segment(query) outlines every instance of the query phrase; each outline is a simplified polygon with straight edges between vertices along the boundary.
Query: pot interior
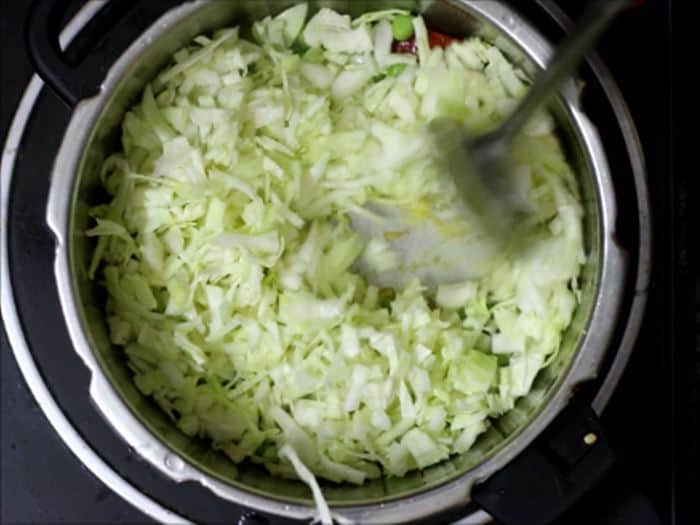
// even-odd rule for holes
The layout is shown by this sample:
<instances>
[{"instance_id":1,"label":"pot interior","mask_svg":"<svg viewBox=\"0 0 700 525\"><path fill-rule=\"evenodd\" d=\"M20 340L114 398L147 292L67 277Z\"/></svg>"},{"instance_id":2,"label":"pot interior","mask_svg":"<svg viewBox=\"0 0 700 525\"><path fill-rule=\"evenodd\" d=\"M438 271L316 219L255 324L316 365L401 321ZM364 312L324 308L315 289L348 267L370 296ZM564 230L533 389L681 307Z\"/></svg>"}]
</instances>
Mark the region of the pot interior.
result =
<instances>
[{"instance_id":1,"label":"pot interior","mask_svg":"<svg viewBox=\"0 0 700 525\"><path fill-rule=\"evenodd\" d=\"M213 450L208 442L187 437L177 429L153 401L143 396L135 387L122 350L110 344L103 313L106 295L97 282L88 279L87 270L95 243L84 234L93 225L86 211L92 206L107 199L99 181L100 167L105 157L119 148L119 125L126 110L137 101L143 88L169 61L173 53L188 43L195 36L225 26L240 25L244 38L253 20L278 12L296 1L236 1L204 3L182 19L162 30L161 35L148 46L140 44L138 59L121 69L116 89L107 94L88 140L84 147L74 187L68 238L74 289L78 298L80 320L105 375L137 418L162 442L204 472L227 483L272 499L310 503L310 494L305 484L274 477L262 468L251 464L234 465L226 456ZM560 100L551 107L558 121L560 136L571 164L576 172L585 209L584 230L588 260L582 274L582 304L578 307L556 359L537 376L531 393L518 401L515 409L498 419L468 452L422 471L414 471L401 478L371 481L362 486L321 482L326 498L335 505L372 504L418 493L462 475L495 454L533 420L557 389L561 379L580 347L598 290L601 251L600 218L600 197L592 171L590 156L583 145L582 136L565 104ZM479 1L348 1L309 2L312 12L322 5L353 15L382 8L401 7L423 12L429 26L453 35L466 36L477 34L501 48L511 60L530 74L536 70L532 57L519 43L510 40L478 11Z\"/></svg>"}]
</instances>

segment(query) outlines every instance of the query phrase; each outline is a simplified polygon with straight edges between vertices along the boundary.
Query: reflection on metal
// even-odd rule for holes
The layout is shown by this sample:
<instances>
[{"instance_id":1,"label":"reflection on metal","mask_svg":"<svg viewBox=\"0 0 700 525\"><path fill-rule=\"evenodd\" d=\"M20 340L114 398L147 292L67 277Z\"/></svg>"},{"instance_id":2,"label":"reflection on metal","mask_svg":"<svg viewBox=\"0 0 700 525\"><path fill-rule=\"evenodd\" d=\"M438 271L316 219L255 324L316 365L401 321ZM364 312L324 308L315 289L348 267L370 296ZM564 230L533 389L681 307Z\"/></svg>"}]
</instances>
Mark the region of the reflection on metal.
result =
<instances>
[{"instance_id":1,"label":"reflection on metal","mask_svg":"<svg viewBox=\"0 0 700 525\"><path fill-rule=\"evenodd\" d=\"M647 302L652 268L652 239L651 206L647 183L646 162L640 138L628 107L617 84L605 65L596 53L589 58L588 63L600 84L612 107L625 143L632 171L638 209L639 234L637 265L631 272L636 274L632 303L626 318L625 329L620 343L616 350L614 359L602 384L593 402L593 407L600 415L606 407L620 379L634 348L638 336ZM570 20L553 0L538 0L538 2L553 19L562 27L568 27Z\"/></svg>"}]
</instances>

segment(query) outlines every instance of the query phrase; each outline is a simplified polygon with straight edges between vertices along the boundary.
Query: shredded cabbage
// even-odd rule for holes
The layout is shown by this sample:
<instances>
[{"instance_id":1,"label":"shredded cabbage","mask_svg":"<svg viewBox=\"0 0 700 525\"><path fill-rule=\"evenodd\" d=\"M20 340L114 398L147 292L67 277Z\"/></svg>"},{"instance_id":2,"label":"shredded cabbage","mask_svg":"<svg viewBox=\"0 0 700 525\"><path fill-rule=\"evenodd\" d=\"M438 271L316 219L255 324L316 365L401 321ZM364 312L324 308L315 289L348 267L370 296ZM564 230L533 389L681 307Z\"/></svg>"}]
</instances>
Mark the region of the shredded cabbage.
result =
<instances>
[{"instance_id":1,"label":"shredded cabbage","mask_svg":"<svg viewBox=\"0 0 700 525\"><path fill-rule=\"evenodd\" d=\"M395 266L397 257L381 239L367 240L354 231L347 214L372 201L409 204L417 210L450 208L453 197L442 190L427 131L430 120L448 115L477 132L502 119L527 88L522 76L495 47L477 38L431 50L422 17L413 18L419 58L391 53L391 21L404 11L384 11L355 19L323 8L307 21L306 4L260 21L252 27L256 43L241 39L237 27L196 38L145 90L141 101L126 114L122 124L122 150L105 160L101 176L112 203L95 207L96 226L86 233L99 239L90 269L108 290L106 309L112 343L123 348L139 390L154 399L186 435L206 437L235 462L253 460L280 476L308 478L307 471L331 481L356 483L426 467L468 450L493 419L512 408L516 399L528 393L539 370L554 356L577 303L577 279L584 256L581 228L582 211L573 174L553 133L552 118L543 111L517 140L514 155L524 196L534 213L526 251L517 257L492 252L484 275L443 285L432 295L417 279L396 290L379 289L354 270L356 261L379 270Z\"/></svg>"}]
</instances>

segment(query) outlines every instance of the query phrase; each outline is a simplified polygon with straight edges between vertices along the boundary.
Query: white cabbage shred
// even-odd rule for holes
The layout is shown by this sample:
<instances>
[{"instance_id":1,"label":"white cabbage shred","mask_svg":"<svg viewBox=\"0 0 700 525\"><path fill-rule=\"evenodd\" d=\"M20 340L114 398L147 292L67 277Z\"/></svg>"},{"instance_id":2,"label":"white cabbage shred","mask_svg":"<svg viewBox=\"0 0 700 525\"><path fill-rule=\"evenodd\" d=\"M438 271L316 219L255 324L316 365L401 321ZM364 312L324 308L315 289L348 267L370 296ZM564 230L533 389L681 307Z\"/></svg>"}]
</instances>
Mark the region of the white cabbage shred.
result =
<instances>
[{"instance_id":1,"label":"white cabbage shred","mask_svg":"<svg viewBox=\"0 0 700 525\"><path fill-rule=\"evenodd\" d=\"M475 37L444 48L429 49L423 19L413 19L420 57L392 54L389 23L400 11L386 11L354 20L324 8L307 21L307 6L303 5L254 24L254 43L241 38L237 27L200 38L174 56L174 63L146 88L141 101L126 114L122 126L122 150L106 160L101 175L112 202L93 208L96 224L87 234L99 238L90 270L108 289L107 316L112 342L124 349L138 389L155 400L185 434L207 438L235 462L246 460L265 465L274 475L294 477L301 461L312 474L330 481L357 483L427 467L470 448L492 419L513 408L516 399L528 393L539 370L555 355L577 304L577 280L584 257L580 205L573 174L553 133L552 118L543 111L514 145L519 178L534 217L527 251L516 259L496 253L484 278L442 285L431 298L417 280L398 290L379 290L350 268L360 256L383 268L395 264L395 255L378 241L368 244L353 231L346 213L374 199L440 208L450 205L451 196L442 191L425 128L433 118L449 116L478 132L501 120L527 88L523 78L496 48ZM403 64L397 75L386 73L393 64Z\"/></svg>"}]
</instances>

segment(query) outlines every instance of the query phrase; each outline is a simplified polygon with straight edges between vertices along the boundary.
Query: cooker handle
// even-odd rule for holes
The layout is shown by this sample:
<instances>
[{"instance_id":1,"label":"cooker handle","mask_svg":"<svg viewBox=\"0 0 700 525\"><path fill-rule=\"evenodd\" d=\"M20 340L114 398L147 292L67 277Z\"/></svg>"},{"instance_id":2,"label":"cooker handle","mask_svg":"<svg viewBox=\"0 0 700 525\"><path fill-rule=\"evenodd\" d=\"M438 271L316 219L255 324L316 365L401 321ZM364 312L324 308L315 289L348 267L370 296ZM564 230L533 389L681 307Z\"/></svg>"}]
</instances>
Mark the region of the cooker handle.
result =
<instances>
[{"instance_id":1,"label":"cooker handle","mask_svg":"<svg viewBox=\"0 0 700 525\"><path fill-rule=\"evenodd\" d=\"M548 525L553 523L610 473L616 461L616 456L608 440L603 426L589 403L573 398L570 404L535 442L505 467L483 482L474 486L471 495L472 501L481 507L502 525ZM648 525L660 525L661 521L649 503L643 500L631 510L616 509L615 515L619 517L632 515L636 517L614 522L623 525L641 523ZM617 506L629 506L631 501L616 497L613 502Z\"/></svg>"},{"instance_id":2,"label":"cooker handle","mask_svg":"<svg viewBox=\"0 0 700 525\"><path fill-rule=\"evenodd\" d=\"M68 3L63 0L35 0L30 9L25 25L25 42L29 57L36 72L53 91L71 108L81 100L97 94L109 68L128 46L147 28L167 10L182 2L181 0L107 0L101 9L88 23L72 43L69 52L62 50L59 41L60 26Z\"/></svg>"}]
</instances>

